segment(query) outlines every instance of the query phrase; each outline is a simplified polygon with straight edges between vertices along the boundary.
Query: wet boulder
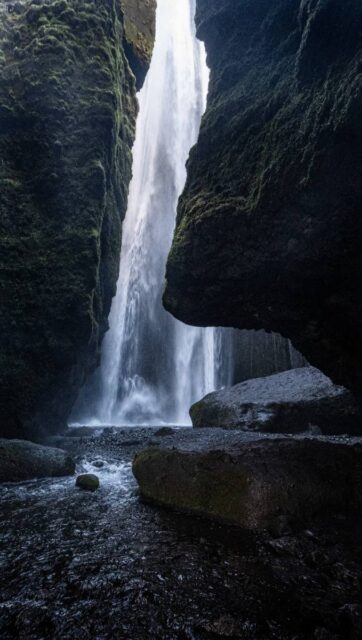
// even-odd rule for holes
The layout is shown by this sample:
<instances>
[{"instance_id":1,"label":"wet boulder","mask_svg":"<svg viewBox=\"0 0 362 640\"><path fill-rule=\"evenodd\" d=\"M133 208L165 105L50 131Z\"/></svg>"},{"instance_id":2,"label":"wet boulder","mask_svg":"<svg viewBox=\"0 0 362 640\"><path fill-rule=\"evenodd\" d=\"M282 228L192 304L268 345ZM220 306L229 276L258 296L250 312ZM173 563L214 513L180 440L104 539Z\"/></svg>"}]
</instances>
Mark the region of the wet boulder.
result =
<instances>
[{"instance_id":1,"label":"wet boulder","mask_svg":"<svg viewBox=\"0 0 362 640\"><path fill-rule=\"evenodd\" d=\"M87 491L95 491L99 488L100 484L99 479L96 475L92 474L82 474L77 477L76 482L76 486L81 489Z\"/></svg>"},{"instance_id":2,"label":"wet boulder","mask_svg":"<svg viewBox=\"0 0 362 640\"><path fill-rule=\"evenodd\" d=\"M74 474L75 470L75 463L72 457L66 452L60 449L41 445L26 441L0 439L0 482L19 482L37 478L52 477L60 477Z\"/></svg>"},{"instance_id":3,"label":"wet boulder","mask_svg":"<svg viewBox=\"0 0 362 640\"><path fill-rule=\"evenodd\" d=\"M207 439L172 446L147 449L136 456L133 465L133 471L145 500L162 506L249 529L270 528L283 517L297 526L303 526L316 517L322 517L332 513L342 513L346 516L358 512L362 505L362 445L360 440L351 444L323 438L275 437L257 439L251 435L248 441L242 433L238 444L233 433L214 438L213 442Z\"/></svg>"},{"instance_id":4,"label":"wet boulder","mask_svg":"<svg viewBox=\"0 0 362 640\"><path fill-rule=\"evenodd\" d=\"M192 406L190 412L194 427L220 427L227 429L280 433L295 433L307 431L333 435L347 433L362 434L362 421L359 407L352 394L343 387L334 385L329 378L313 367L304 367L261 378L249 380L234 386L210 394Z\"/></svg>"},{"instance_id":5,"label":"wet boulder","mask_svg":"<svg viewBox=\"0 0 362 640\"><path fill-rule=\"evenodd\" d=\"M99 459L92 462L93 467L97 468L99 469L104 467L105 466L105 462L102 460Z\"/></svg>"}]
</instances>

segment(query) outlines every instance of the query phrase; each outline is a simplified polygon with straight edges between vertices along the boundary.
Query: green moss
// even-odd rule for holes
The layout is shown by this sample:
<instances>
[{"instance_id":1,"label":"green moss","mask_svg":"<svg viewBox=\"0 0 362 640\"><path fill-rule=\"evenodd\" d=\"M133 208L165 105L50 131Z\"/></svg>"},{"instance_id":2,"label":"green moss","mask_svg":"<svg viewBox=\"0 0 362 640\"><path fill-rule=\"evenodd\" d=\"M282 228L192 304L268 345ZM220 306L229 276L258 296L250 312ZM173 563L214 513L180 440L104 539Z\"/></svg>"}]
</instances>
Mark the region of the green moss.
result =
<instances>
[{"instance_id":1,"label":"green moss","mask_svg":"<svg viewBox=\"0 0 362 640\"><path fill-rule=\"evenodd\" d=\"M156 0L141 0L121 0L121 4L124 20L125 46L131 66L136 76L139 87L145 76L151 58L153 47L155 31L155 22Z\"/></svg>"},{"instance_id":2,"label":"green moss","mask_svg":"<svg viewBox=\"0 0 362 640\"><path fill-rule=\"evenodd\" d=\"M122 45L124 38L123 16L117 1L55 0L48 4L27 6L21 14L0 13L0 154L1 158L0 223L0 358L1 420L15 433L41 427L48 431L63 425L84 378L97 364L100 346L117 278L121 236L121 224L126 210L128 186L131 175L131 155L137 110L135 81Z\"/></svg>"}]
</instances>

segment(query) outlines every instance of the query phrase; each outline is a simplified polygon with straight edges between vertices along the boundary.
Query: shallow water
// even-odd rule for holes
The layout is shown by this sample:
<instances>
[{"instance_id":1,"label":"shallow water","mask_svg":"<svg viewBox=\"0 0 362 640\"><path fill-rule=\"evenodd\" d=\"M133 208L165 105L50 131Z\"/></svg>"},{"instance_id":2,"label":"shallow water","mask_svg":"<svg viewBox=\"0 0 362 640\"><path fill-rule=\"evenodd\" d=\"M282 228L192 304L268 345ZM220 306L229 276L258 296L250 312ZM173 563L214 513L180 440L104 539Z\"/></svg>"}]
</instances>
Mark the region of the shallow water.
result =
<instances>
[{"instance_id":1,"label":"shallow water","mask_svg":"<svg viewBox=\"0 0 362 640\"><path fill-rule=\"evenodd\" d=\"M324 593L327 577L308 564L310 556L322 545L306 534L288 539L286 555L275 553L270 536L253 534L156 509L140 502L131 468L131 460L135 451L147 444L163 444L151 429L117 430L108 429L102 436L63 439L62 445L80 456L77 470L94 472L100 477L101 489L93 495L74 488L75 478L37 481L2 487L0 493L0 636L2 640L15 638L38 639L157 639L277 638L281 640L312 638L311 631L318 623L321 596L329 618L332 619ZM358 572L351 563L347 566L349 584L337 588L333 606L337 609L349 599L356 603ZM328 549L328 584L333 594L333 571L344 552L335 540L323 543ZM185 430L172 437L186 439L194 434ZM100 460L104 461L104 468L96 468L93 463Z\"/></svg>"}]
</instances>

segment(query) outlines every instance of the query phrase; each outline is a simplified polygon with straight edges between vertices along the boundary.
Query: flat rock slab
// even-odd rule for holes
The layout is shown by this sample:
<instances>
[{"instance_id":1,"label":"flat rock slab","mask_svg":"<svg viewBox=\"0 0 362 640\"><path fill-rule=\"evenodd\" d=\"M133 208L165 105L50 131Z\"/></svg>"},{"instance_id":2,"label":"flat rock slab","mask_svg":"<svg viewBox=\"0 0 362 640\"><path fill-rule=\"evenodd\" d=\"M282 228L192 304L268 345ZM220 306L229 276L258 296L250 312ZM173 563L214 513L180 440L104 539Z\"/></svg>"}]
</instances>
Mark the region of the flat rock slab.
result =
<instances>
[{"instance_id":1,"label":"flat rock slab","mask_svg":"<svg viewBox=\"0 0 362 640\"><path fill-rule=\"evenodd\" d=\"M333 435L348 433L357 435L362 433L362 421L359 406L351 393L343 387L334 385L331 380L314 367L302 367L263 378L253 379L210 394L192 406L190 412L194 427L221 427L225 429L281 433L298 433L310 430Z\"/></svg>"},{"instance_id":2,"label":"flat rock slab","mask_svg":"<svg viewBox=\"0 0 362 640\"><path fill-rule=\"evenodd\" d=\"M340 512L346 515L362 508L362 445L360 439L351 444L345 444L324 438L263 438L246 440L244 436L237 444L233 433L229 441L224 437L222 446L218 446L219 435L213 441L197 442L194 447L190 440L185 447L181 444L147 449L136 455L133 465L133 472L139 484L141 493L146 500L163 506L250 529L258 529L274 526L277 520L286 517L298 525L304 525L315 517Z\"/></svg>"},{"instance_id":3,"label":"flat rock slab","mask_svg":"<svg viewBox=\"0 0 362 640\"><path fill-rule=\"evenodd\" d=\"M39 445L28 441L0 439L0 482L17 482L24 481L36 478L51 477L59 477L69 475L75 474L75 463L72 457L66 452L60 449Z\"/></svg>"}]
</instances>

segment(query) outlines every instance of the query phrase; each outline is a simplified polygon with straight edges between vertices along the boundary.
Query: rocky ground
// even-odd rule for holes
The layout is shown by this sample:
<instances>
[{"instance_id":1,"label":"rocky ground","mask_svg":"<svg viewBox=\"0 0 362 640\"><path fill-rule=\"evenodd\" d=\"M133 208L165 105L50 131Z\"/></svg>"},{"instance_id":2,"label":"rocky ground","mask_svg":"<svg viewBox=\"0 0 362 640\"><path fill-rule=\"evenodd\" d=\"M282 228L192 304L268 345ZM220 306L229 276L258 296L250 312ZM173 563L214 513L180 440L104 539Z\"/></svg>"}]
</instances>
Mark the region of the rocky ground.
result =
<instances>
[{"instance_id":1,"label":"rocky ground","mask_svg":"<svg viewBox=\"0 0 362 640\"><path fill-rule=\"evenodd\" d=\"M214 438L243 438L242 433L225 434L218 430L181 430L157 434L157 429L80 430L63 438L52 439L52 445L62 446L77 457L78 470L98 474L101 488L92 494L75 488L75 478L35 481L14 485L2 485L0 492L0 635L2 640L50 638L56 640L95 639L149 640L213 640L220 638L274 640L354 640L361 637L362 522L357 519L352 522L340 517L326 519L296 530L248 532L169 512L142 503L131 470L133 455L147 446L186 445L203 447L204 438L210 445Z\"/></svg>"}]
</instances>

